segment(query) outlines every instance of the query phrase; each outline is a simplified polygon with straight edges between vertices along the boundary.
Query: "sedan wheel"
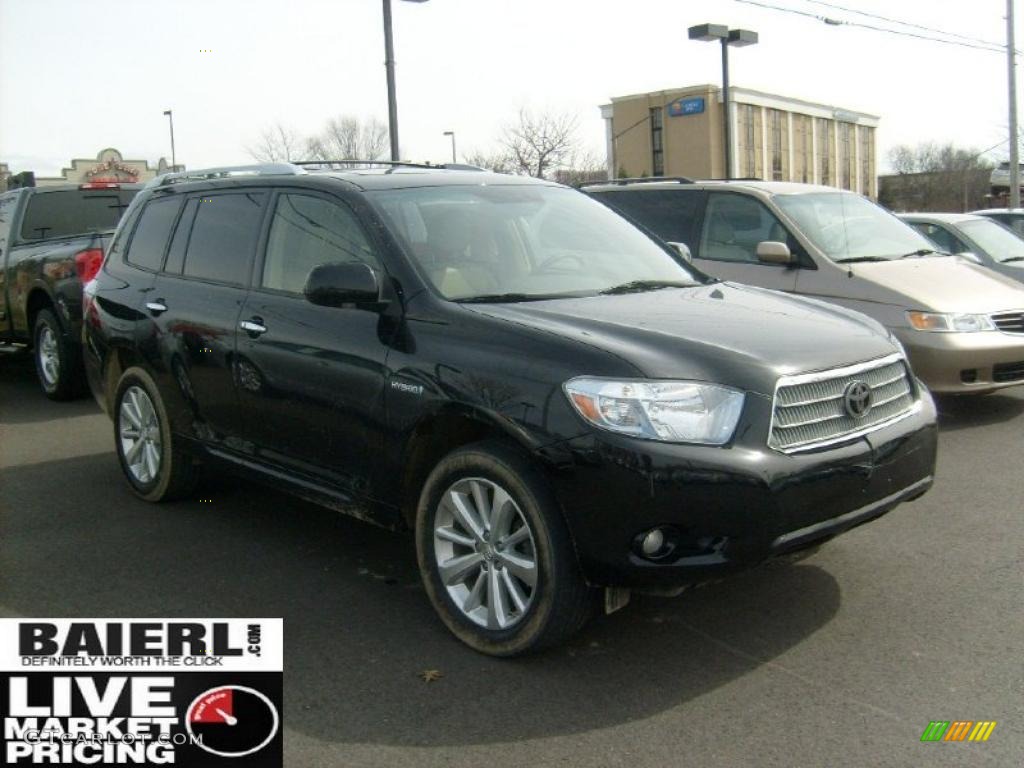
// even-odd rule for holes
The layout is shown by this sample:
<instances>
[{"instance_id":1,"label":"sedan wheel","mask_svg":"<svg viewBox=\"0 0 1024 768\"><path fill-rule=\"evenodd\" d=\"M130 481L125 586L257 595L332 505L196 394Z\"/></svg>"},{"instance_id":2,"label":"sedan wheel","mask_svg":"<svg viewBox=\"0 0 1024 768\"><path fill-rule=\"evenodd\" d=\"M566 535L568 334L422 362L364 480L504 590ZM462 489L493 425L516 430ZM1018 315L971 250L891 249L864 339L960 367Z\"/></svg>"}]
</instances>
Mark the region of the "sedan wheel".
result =
<instances>
[{"instance_id":1,"label":"sedan wheel","mask_svg":"<svg viewBox=\"0 0 1024 768\"><path fill-rule=\"evenodd\" d=\"M533 533L527 520L509 493L497 484L484 478L466 478L455 483L442 495L434 520L434 554L439 576L449 595L464 616L479 626L494 630L508 629L521 621L531 606L538 582L537 557Z\"/></svg>"},{"instance_id":2,"label":"sedan wheel","mask_svg":"<svg viewBox=\"0 0 1024 768\"><path fill-rule=\"evenodd\" d=\"M162 445L159 422L155 408L147 393L139 386L133 385L126 390L122 398L119 414L119 435L124 462L135 479L142 485L150 484L158 477L162 458Z\"/></svg>"}]
</instances>

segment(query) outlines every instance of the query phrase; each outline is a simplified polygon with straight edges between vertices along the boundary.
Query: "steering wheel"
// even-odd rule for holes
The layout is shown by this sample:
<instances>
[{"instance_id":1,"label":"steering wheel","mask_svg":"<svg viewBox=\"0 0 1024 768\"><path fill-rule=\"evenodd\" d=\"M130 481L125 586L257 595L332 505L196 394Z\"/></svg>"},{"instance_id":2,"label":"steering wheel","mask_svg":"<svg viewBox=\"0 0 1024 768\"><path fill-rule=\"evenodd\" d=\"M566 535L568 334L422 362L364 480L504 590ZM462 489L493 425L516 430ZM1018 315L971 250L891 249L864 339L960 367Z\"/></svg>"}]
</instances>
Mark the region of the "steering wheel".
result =
<instances>
[{"instance_id":1,"label":"steering wheel","mask_svg":"<svg viewBox=\"0 0 1024 768\"><path fill-rule=\"evenodd\" d=\"M549 271L552 266L563 261L573 260L581 267L585 267L586 265L583 259L576 253L566 251L557 253L540 263L537 267L536 272L542 272Z\"/></svg>"}]
</instances>

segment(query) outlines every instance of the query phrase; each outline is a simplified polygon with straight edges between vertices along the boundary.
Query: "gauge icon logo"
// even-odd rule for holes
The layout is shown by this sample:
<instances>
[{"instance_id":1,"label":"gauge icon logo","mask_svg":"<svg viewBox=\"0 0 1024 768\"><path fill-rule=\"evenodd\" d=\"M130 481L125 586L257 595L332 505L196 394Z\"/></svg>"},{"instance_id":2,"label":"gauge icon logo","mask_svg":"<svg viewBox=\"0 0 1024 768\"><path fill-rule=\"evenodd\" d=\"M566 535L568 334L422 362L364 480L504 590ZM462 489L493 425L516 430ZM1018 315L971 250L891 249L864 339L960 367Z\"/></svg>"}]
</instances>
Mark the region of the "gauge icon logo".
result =
<instances>
[{"instance_id":1,"label":"gauge icon logo","mask_svg":"<svg viewBox=\"0 0 1024 768\"><path fill-rule=\"evenodd\" d=\"M250 755L262 749L273 740L279 729L280 719L277 709L267 696L253 688L236 685L226 685L207 690L196 697L188 707L185 720L185 728L197 747L217 756L235 758Z\"/></svg>"}]
</instances>

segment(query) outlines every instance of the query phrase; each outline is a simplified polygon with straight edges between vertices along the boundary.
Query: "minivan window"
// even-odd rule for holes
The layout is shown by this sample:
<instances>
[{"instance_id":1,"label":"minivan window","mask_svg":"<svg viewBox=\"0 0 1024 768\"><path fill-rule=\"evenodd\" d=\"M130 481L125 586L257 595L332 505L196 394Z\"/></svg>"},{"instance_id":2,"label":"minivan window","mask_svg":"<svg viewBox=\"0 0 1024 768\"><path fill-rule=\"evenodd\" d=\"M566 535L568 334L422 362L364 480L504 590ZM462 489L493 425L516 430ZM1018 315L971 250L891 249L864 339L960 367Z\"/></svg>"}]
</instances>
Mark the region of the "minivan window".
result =
<instances>
[{"instance_id":1,"label":"minivan window","mask_svg":"<svg viewBox=\"0 0 1024 768\"><path fill-rule=\"evenodd\" d=\"M967 246L944 227L928 222L910 222L912 227L933 242L940 251L952 254L963 253L971 250Z\"/></svg>"},{"instance_id":2,"label":"minivan window","mask_svg":"<svg viewBox=\"0 0 1024 768\"><path fill-rule=\"evenodd\" d=\"M760 264L756 254L758 244L765 241L774 241L790 244L788 232L782 223L762 203L750 196L731 193L712 193L709 197L703 225L699 254L699 258L731 262L742 262Z\"/></svg>"},{"instance_id":3,"label":"minivan window","mask_svg":"<svg viewBox=\"0 0 1024 768\"><path fill-rule=\"evenodd\" d=\"M669 242L684 243L694 251L692 232L703 192L696 190L673 189L671 190L643 190L619 192L595 193L595 197L634 220L642 223L661 238Z\"/></svg>"},{"instance_id":4,"label":"minivan window","mask_svg":"<svg viewBox=\"0 0 1024 768\"><path fill-rule=\"evenodd\" d=\"M931 250L934 246L922 235L907 224L879 206L856 194L844 192L816 192L803 194L775 194L772 200L828 258L835 260L864 259L873 260L888 260L919 251Z\"/></svg>"},{"instance_id":5,"label":"minivan window","mask_svg":"<svg viewBox=\"0 0 1024 768\"><path fill-rule=\"evenodd\" d=\"M259 231L265 193L244 193L208 194L200 197L186 251L183 275L230 284L247 283L250 265Z\"/></svg>"},{"instance_id":6,"label":"minivan window","mask_svg":"<svg viewBox=\"0 0 1024 768\"><path fill-rule=\"evenodd\" d=\"M160 268L171 231L181 205L181 197L173 197L151 200L144 206L125 258L130 264L154 271Z\"/></svg>"},{"instance_id":7,"label":"minivan window","mask_svg":"<svg viewBox=\"0 0 1024 768\"><path fill-rule=\"evenodd\" d=\"M366 236L353 212L342 205L323 198L298 194L282 194L277 201L268 239L261 283L262 287L301 294L311 269L321 264L344 262L361 262L379 270L380 264Z\"/></svg>"},{"instance_id":8,"label":"minivan window","mask_svg":"<svg viewBox=\"0 0 1024 768\"><path fill-rule=\"evenodd\" d=\"M1018 261L1024 258L1024 241L1012 231L996 222L980 218L976 220L965 221L959 224L960 229L989 255L998 262L1004 262L1009 260Z\"/></svg>"},{"instance_id":9,"label":"minivan window","mask_svg":"<svg viewBox=\"0 0 1024 768\"><path fill-rule=\"evenodd\" d=\"M463 300L509 294L509 300L563 296L593 295L628 283L649 282L694 285L699 280L671 256L668 250L611 209L577 191L559 187L504 185L496 186L438 186L371 192L392 230L445 298Z\"/></svg>"},{"instance_id":10,"label":"minivan window","mask_svg":"<svg viewBox=\"0 0 1024 768\"><path fill-rule=\"evenodd\" d=\"M49 239L114 230L122 215L136 193L136 190L119 189L86 190L75 189L61 191L36 193L30 196L25 212L20 234L22 240L29 241Z\"/></svg>"}]
</instances>

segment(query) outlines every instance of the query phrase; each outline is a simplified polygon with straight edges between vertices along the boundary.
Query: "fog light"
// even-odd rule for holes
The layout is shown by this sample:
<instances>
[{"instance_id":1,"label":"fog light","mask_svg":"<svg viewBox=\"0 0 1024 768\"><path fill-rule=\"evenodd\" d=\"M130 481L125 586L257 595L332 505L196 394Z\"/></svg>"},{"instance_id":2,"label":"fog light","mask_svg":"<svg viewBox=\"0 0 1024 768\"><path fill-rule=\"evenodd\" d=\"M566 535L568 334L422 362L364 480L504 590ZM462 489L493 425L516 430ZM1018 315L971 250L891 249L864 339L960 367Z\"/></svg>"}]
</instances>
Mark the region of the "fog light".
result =
<instances>
[{"instance_id":1,"label":"fog light","mask_svg":"<svg viewBox=\"0 0 1024 768\"><path fill-rule=\"evenodd\" d=\"M977 382L978 377L978 373L977 369L965 369L960 372L961 381L966 384L974 383Z\"/></svg>"},{"instance_id":2,"label":"fog light","mask_svg":"<svg viewBox=\"0 0 1024 768\"><path fill-rule=\"evenodd\" d=\"M651 557L655 556L660 553L665 543L665 538L664 534L660 528L654 528L645 534L641 541L641 551L644 556Z\"/></svg>"}]
</instances>

